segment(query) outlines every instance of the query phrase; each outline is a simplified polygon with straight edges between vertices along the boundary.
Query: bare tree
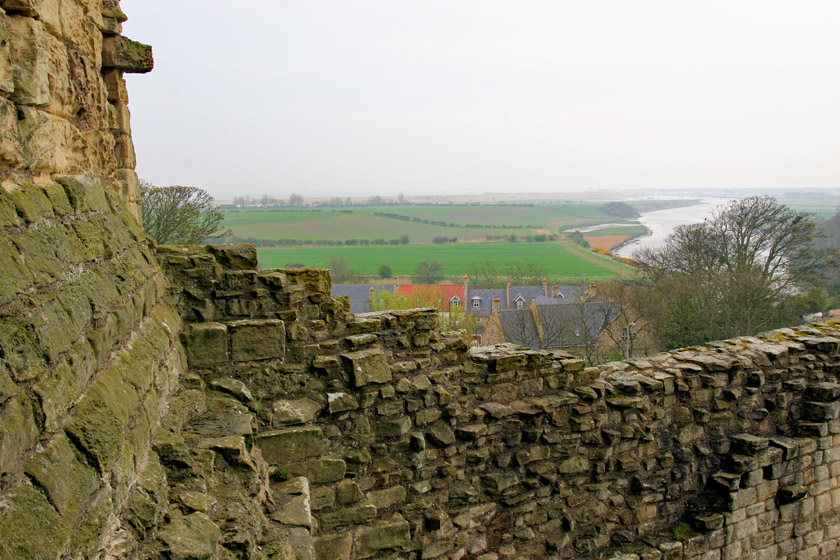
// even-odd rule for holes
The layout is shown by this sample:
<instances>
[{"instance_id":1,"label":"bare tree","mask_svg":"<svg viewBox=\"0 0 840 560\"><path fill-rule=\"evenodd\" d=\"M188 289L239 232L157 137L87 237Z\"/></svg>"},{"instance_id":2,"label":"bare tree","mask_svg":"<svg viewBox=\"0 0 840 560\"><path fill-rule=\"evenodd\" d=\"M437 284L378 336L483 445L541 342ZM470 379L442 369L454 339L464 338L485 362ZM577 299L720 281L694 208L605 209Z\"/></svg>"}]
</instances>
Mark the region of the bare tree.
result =
<instances>
[{"instance_id":1,"label":"bare tree","mask_svg":"<svg viewBox=\"0 0 840 560\"><path fill-rule=\"evenodd\" d=\"M212 197L205 191L197 187L179 186L157 187L145 181L141 181L140 190L144 230L160 244L200 244L211 238L219 238L228 234L229 230L221 226L225 216L217 208Z\"/></svg>"},{"instance_id":2,"label":"bare tree","mask_svg":"<svg viewBox=\"0 0 840 560\"><path fill-rule=\"evenodd\" d=\"M779 316L775 308L787 297L814 281L833 257L829 250L818 251L813 248L813 237L821 235L811 215L793 211L764 195L731 202L717 211L704 223L676 228L662 249L637 251L633 258L642 264L653 282L644 313L655 321L664 343L669 347L693 344L707 340L749 334L761 329L775 327Z\"/></svg>"}]
</instances>

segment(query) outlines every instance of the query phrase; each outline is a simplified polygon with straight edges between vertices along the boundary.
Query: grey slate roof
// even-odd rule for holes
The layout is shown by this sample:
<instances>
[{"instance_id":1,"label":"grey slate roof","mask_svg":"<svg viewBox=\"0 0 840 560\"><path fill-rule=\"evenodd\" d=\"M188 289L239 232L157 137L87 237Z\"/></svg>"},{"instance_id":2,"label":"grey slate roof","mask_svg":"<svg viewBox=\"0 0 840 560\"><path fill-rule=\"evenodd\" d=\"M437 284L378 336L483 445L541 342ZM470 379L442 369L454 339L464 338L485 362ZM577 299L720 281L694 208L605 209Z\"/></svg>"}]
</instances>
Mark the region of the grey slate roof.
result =
<instances>
[{"instance_id":1,"label":"grey slate roof","mask_svg":"<svg viewBox=\"0 0 840 560\"><path fill-rule=\"evenodd\" d=\"M516 309L516 296L522 296L524 308L528 306L533 298L539 304L563 303L572 301L579 302L587 289L587 285L561 285L557 289L561 296L546 298L543 286L510 286L511 300L510 309ZM470 288L468 292L468 300L465 309L468 313L479 316L490 316L492 309L492 301L494 296L498 296L501 304L500 311L506 309L506 288L490 289ZM478 308L473 305L475 301L479 302ZM549 286L549 294L554 289Z\"/></svg>"},{"instance_id":2,"label":"grey slate roof","mask_svg":"<svg viewBox=\"0 0 840 560\"><path fill-rule=\"evenodd\" d=\"M393 293L394 291L394 286L389 284L378 285L360 284L333 284L331 292L332 296L347 296L350 301L350 311L353 313L363 313L371 311L370 306L370 291L371 287L378 291L382 290Z\"/></svg>"},{"instance_id":3,"label":"grey slate roof","mask_svg":"<svg viewBox=\"0 0 840 560\"><path fill-rule=\"evenodd\" d=\"M527 309L513 309L500 311L499 316L505 337L505 341L535 349L541 346L540 338L535 319L531 311Z\"/></svg>"}]
</instances>

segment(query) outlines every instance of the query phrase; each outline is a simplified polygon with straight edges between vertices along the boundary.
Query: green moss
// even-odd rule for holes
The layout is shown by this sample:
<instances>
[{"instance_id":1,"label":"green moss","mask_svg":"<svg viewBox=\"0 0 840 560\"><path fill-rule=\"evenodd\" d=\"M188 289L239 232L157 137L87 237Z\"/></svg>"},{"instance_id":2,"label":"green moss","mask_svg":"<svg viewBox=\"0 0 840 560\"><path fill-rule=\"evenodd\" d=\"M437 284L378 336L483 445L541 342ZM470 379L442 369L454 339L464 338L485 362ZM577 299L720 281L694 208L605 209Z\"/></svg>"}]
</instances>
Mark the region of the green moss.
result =
<instances>
[{"instance_id":1,"label":"green moss","mask_svg":"<svg viewBox=\"0 0 840 560\"><path fill-rule=\"evenodd\" d=\"M696 531L686 522L679 522L672 530L672 535L674 539L681 542L685 542L691 538L697 535Z\"/></svg>"}]
</instances>

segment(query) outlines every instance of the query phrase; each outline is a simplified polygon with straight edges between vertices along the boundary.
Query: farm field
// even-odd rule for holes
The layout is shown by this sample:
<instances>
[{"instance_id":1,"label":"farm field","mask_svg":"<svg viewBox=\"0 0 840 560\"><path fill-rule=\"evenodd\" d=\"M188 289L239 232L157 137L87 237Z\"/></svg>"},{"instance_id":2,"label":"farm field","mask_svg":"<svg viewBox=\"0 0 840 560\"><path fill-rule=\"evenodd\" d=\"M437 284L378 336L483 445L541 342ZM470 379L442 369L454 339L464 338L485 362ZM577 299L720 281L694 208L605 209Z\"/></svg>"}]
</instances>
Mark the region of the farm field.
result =
<instances>
[{"instance_id":1,"label":"farm field","mask_svg":"<svg viewBox=\"0 0 840 560\"><path fill-rule=\"evenodd\" d=\"M412 243L429 243L436 237L456 237L463 240L485 239L491 236L508 235L525 236L538 233L557 232L572 226L621 221L602 212L595 203L571 203L527 206L497 205L468 206L417 205L409 206L356 207L349 209L257 210L227 210L224 225L232 230L234 237L273 241L280 239L304 241L344 241L348 239L395 239L407 234ZM403 216L407 219L377 215L377 213ZM445 225L426 222L441 222Z\"/></svg>"},{"instance_id":2,"label":"farm field","mask_svg":"<svg viewBox=\"0 0 840 560\"><path fill-rule=\"evenodd\" d=\"M395 275L410 275L415 267L425 259L437 260L444 268L444 274L448 276L460 276L467 273L471 264L492 260L502 267L514 261L532 262L545 266L550 280L561 282L595 281L632 273L631 268L568 243L562 242L546 242L542 243L467 243L435 245L285 248L275 247L257 248L260 268L278 268L292 262L314 267L329 268L331 257L343 257L351 269L360 274L373 277L381 265L388 264Z\"/></svg>"}]
</instances>

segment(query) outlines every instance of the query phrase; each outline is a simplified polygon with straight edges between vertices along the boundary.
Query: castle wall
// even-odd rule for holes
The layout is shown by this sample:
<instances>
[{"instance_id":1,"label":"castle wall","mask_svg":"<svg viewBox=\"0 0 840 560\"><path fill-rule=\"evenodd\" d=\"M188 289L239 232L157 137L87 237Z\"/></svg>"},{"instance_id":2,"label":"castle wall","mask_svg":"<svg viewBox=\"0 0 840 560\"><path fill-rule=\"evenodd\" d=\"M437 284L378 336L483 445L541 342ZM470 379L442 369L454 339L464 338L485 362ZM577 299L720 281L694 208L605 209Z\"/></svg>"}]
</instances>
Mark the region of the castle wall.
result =
<instances>
[{"instance_id":1,"label":"castle wall","mask_svg":"<svg viewBox=\"0 0 840 560\"><path fill-rule=\"evenodd\" d=\"M592 369L563 352L523 351L504 346L471 350L457 334L439 334L434 310L397 311L344 317L324 271L256 271L246 246L166 249L158 255L171 278L186 325L183 337L192 372L209 387L239 386L238 399L252 411L255 423L249 445L267 462L275 495L274 523L304 543L317 558L600 558L621 550L650 558L830 558L836 555L840 505L838 435L840 329L835 325L789 329Z\"/></svg>"},{"instance_id":2,"label":"castle wall","mask_svg":"<svg viewBox=\"0 0 840 560\"><path fill-rule=\"evenodd\" d=\"M180 319L174 308L163 302L166 282L136 217L134 160L122 72L151 70L151 49L118 35L124 16L112 0L0 0L0 343L0 558L96 558L120 531L123 510L149 460L150 444L166 405L184 367L184 354L178 342Z\"/></svg>"},{"instance_id":3,"label":"castle wall","mask_svg":"<svg viewBox=\"0 0 840 560\"><path fill-rule=\"evenodd\" d=\"M840 326L834 323L784 330L592 369L563 352L523 351L504 346L471 350L459 334L439 332L435 310L398 311L352 316L345 301L330 296L330 277L317 269L259 271L253 246L153 248L137 223L137 185L123 72L148 72L152 65L150 48L120 36L123 15L116 0L0 0L0 559L123 558L296 560L365 558L454 559L638 557L648 559L835 558L839 536Z\"/></svg>"}]
</instances>

